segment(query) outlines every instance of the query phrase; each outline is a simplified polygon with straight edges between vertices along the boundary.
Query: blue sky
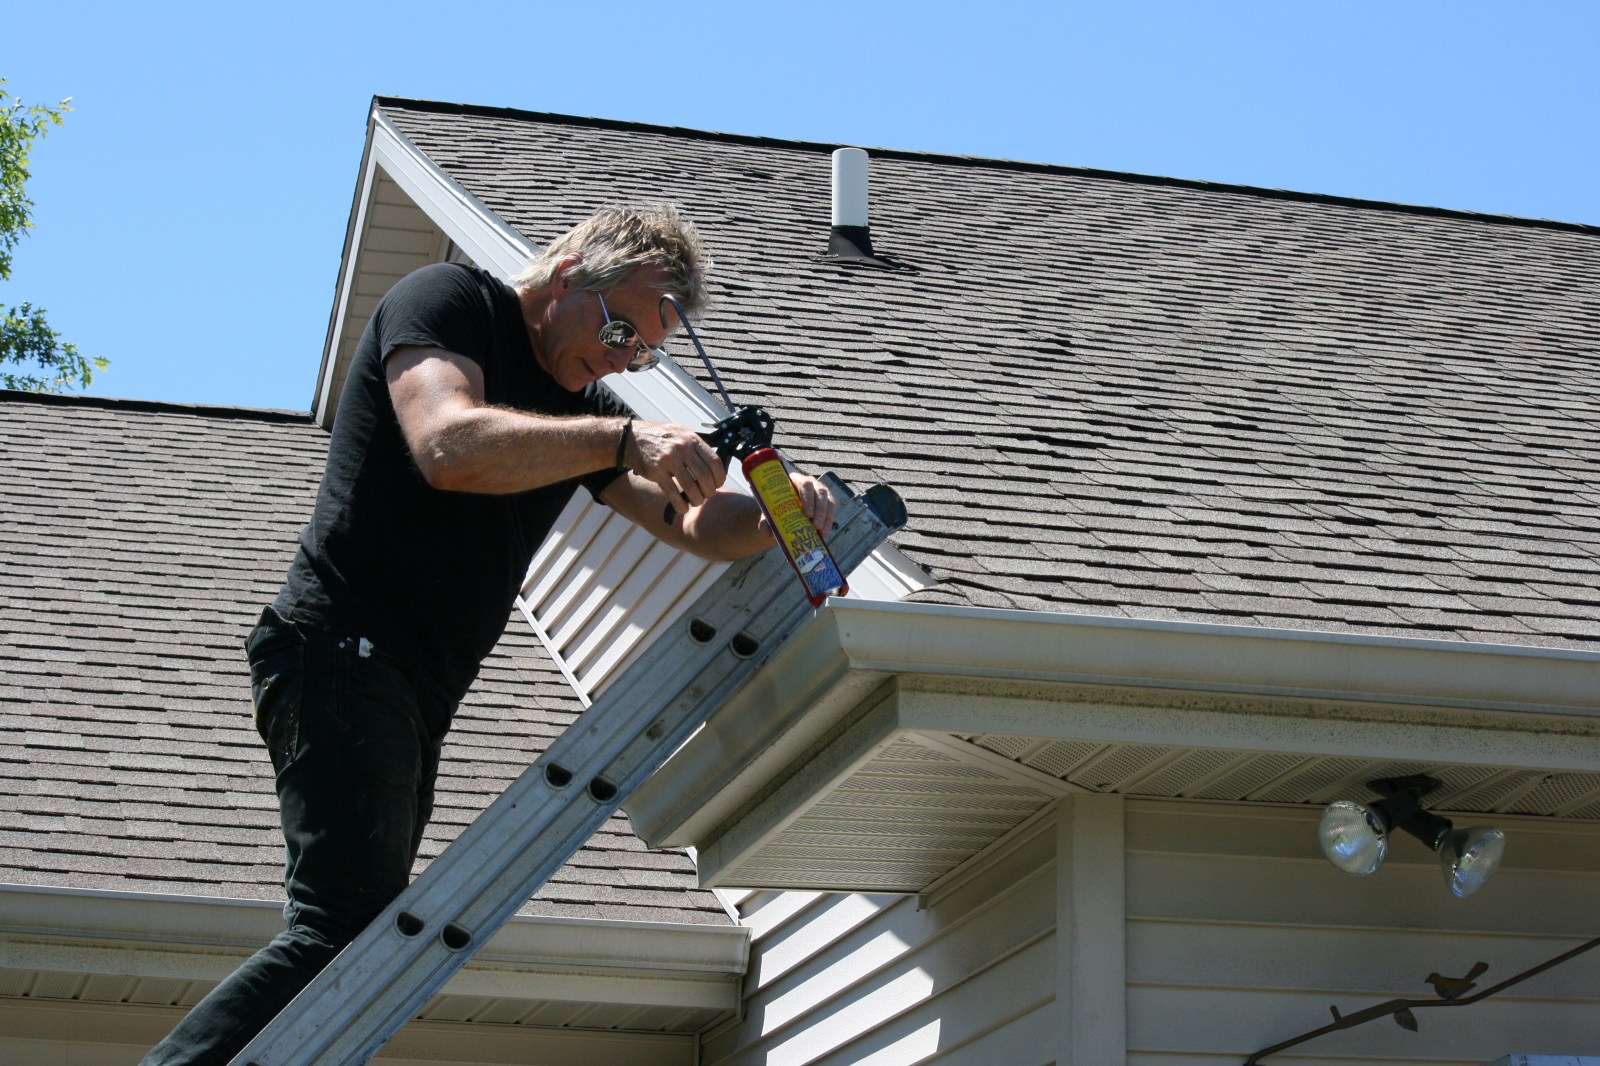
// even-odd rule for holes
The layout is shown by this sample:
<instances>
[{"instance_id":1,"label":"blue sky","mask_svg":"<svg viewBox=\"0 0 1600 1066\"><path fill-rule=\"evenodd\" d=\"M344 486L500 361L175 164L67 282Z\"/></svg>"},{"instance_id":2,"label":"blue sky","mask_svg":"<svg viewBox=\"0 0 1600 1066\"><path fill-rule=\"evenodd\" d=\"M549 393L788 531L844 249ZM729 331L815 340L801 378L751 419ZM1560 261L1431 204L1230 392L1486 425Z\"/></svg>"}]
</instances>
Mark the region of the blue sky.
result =
<instances>
[{"instance_id":1,"label":"blue sky","mask_svg":"<svg viewBox=\"0 0 1600 1066\"><path fill-rule=\"evenodd\" d=\"M89 390L94 395L305 410L311 399L372 95L396 95L835 143L1027 160L1600 224L1600 3L1578 0L1503 2L1125 0L1115 3L755 3L337 3L220 4L214 3L33 3L6 13L0 63L9 92L31 103L73 98L73 112L32 154L36 229L17 248L12 281L0 285L0 305L32 300L66 339L112 363Z\"/></svg>"}]
</instances>

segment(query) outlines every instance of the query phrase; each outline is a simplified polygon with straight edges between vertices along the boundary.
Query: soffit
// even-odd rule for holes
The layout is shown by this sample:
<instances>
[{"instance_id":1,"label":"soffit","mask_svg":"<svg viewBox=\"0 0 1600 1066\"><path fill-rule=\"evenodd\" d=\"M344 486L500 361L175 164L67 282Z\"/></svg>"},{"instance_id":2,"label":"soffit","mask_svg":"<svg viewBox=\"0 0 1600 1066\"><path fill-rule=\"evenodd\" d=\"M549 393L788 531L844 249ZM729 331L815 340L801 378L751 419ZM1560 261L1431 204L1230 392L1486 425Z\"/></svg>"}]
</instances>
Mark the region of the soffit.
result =
<instances>
[{"instance_id":1,"label":"soffit","mask_svg":"<svg viewBox=\"0 0 1600 1066\"><path fill-rule=\"evenodd\" d=\"M1469 766L1432 761L1351 758L1153 745L1139 745L987 735L969 739L899 729L825 788L779 811L763 810L728 828L731 835L708 840L699 853L702 882L715 887L910 893L930 892L1073 790L1022 772L1069 759L1099 783L1092 791L1131 797L1289 805L1318 809L1334 799L1369 801L1378 797L1364 786L1368 780L1423 773L1442 779L1446 787L1429 797L1430 809L1448 815L1519 815L1600 825L1600 772L1554 772L1513 767ZM974 768L980 751L1021 750L1013 766ZM759 827L760 838L735 848Z\"/></svg>"},{"instance_id":2,"label":"soffit","mask_svg":"<svg viewBox=\"0 0 1600 1066\"><path fill-rule=\"evenodd\" d=\"M1141 798L1319 807L1334 798L1371 799L1367 780L1425 772L1445 782L1429 805L1444 811L1600 822L1600 656L1430 642L1372 642L1326 634L1249 632L1177 625L1148 628L1113 619L1047 619L951 609L940 619L919 618L919 605L863 609L834 605L717 715L635 798L628 811L645 840L694 845L703 883L725 887L925 892L1068 793L1108 793Z\"/></svg>"},{"instance_id":3,"label":"soffit","mask_svg":"<svg viewBox=\"0 0 1600 1066\"><path fill-rule=\"evenodd\" d=\"M1004 734L956 735L893 727L861 747L827 749L794 773L815 788L779 790L697 845L701 882L715 887L913 893L928 892L1067 794L1089 792L1130 797L1320 807L1334 799L1373 800L1368 780L1424 773L1442 780L1445 787L1429 796L1429 808L1444 814L1517 815L1600 824L1600 772L1447 762L1215 748ZM1004 755L1010 765L983 756Z\"/></svg>"}]
</instances>

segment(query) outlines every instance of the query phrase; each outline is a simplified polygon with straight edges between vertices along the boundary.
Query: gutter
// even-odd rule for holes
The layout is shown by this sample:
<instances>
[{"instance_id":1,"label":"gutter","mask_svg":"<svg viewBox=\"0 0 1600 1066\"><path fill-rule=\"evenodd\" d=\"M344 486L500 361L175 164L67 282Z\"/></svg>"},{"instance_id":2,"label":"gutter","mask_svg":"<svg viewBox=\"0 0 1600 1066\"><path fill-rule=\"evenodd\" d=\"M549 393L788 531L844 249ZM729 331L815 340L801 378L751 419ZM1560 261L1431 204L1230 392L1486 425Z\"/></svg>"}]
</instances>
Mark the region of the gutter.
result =
<instances>
[{"instance_id":1,"label":"gutter","mask_svg":"<svg viewBox=\"0 0 1600 1066\"><path fill-rule=\"evenodd\" d=\"M790 778L820 750L869 715L900 731L947 735L992 733L1130 743L1600 772L1600 653L1410 638L907 603L832 599L641 788L626 806L636 831L650 846L707 846Z\"/></svg>"},{"instance_id":2,"label":"gutter","mask_svg":"<svg viewBox=\"0 0 1600 1066\"><path fill-rule=\"evenodd\" d=\"M1116 685L1561 714L1600 718L1600 652L1344 633L906 603L862 603L831 599L825 607L839 633L839 649L855 668L900 673Z\"/></svg>"},{"instance_id":3,"label":"gutter","mask_svg":"<svg viewBox=\"0 0 1600 1066\"><path fill-rule=\"evenodd\" d=\"M515 915L442 990L443 994L582 1002L622 1003L653 1007L737 1009L739 988L749 959L749 931L738 927L541 917ZM272 901L0 884L0 968L195 980L220 980L282 929L282 904Z\"/></svg>"}]
</instances>

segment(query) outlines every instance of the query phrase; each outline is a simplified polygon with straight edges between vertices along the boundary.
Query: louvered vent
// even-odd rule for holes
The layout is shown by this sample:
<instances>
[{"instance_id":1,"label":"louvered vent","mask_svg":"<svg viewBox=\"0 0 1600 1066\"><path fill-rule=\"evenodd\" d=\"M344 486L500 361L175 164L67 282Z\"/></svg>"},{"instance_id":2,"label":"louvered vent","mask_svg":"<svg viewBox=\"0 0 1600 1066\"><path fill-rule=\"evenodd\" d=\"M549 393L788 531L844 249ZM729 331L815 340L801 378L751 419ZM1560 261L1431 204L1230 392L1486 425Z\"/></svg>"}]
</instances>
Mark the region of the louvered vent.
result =
<instances>
[{"instance_id":1,"label":"louvered vent","mask_svg":"<svg viewBox=\"0 0 1600 1066\"><path fill-rule=\"evenodd\" d=\"M586 703L727 569L727 563L713 564L673 550L580 491L574 496L533 560L518 604L559 666Z\"/></svg>"}]
</instances>

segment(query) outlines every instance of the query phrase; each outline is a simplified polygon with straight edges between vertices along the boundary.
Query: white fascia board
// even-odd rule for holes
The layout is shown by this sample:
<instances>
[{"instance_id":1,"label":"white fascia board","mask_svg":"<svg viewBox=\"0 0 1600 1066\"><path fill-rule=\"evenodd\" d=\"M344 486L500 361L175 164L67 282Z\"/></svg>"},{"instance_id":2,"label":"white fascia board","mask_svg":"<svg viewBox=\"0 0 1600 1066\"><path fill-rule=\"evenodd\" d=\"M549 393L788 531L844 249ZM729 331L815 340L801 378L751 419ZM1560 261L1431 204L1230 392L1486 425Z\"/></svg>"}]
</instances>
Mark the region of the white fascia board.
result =
<instances>
[{"instance_id":1,"label":"white fascia board","mask_svg":"<svg viewBox=\"0 0 1600 1066\"><path fill-rule=\"evenodd\" d=\"M359 244L365 231L365 220L380 167L444 233L476 263L506 279L514 275L527 261L534 250L531 244L441 170L418 149L375 107L371 113L356 198L346 236L336 296L312 410L319 424L327 426L332 416L325 406L333 393L331 377L337 370L337 359L349 296L354 287Z\"/></svg>"},{"instance_id":2,"label":"white fascia board","mask_svg":"<svg viewBox=\"0 0 1600 1066\"><path fill-rule=\"evenodd\" d=\"M675 753L629 797L624 807L636 834L651 848L704 846L714 828L738 816L770 782L785 776L788 768L800 764L831 739L833 733L886 697L875 692L893 676L854 668L843 650L831 606L841 601L831 598L747 683L729 697Z\"/></svg>"},{"instance_id":3,"label":"white fascia board","mask_svg":"<svg viewBox=\"0 0 1600 1066\"><path fill-rule=\"evenodd\" d=\"M564 1001L574 999L656 1006L733 1007L726 999L745 973L749 954L749 931L735 927L520 916L514 916L442 990L448 994L511 996ZM15 969L44 969L218 981L282 929L282 904L266 901L0 884L0 966Z\"/></svg>"},{"instance_id":4,"label":"white fascia board","mask_svg":"<svg viewBox=\"0 0 1600 1066\"><path fill-rule=\"evenodd\" d=\"M910 603L862 603L832 599L825 609L834 616L841 649L854 668L899 674L958 676L1016 683L1030 681L1169 689L1565 715L1600 719L1600 653L1571 650L1343 633L1134 619Z\"/></svg>"},{"instance_id":5,"label":"white fascia board","mask_svg":"<svg viewBox=\"0 0 1600 1066\"><path fill-rule=\"evenodd\" d=\"M366 211L372 199L375 176L375 164L372 158L371 122L363 151L359 171L360 177L343 247L336 291L312 405L312 412L317 425L330 426L331 416L328 406L332 391L332 379L337 367L337 355L342 338L348 301L354 285L357 247L365 228Z\"/></svg>"},{"instance_id":6,"label":"white fascia board","mask_svg":"<svg viewBox=\"0 0 1600 1066\"><path fill-rule=\"evenodd\" d=\"M733 821L866 710L888 703L902 731L954 734L993 733L1321 755L1349 755L1585 771L1600 771L1600 653L1357 635L835 598L829 602L628 801L635 831L651 846L704 846L717 828Z\"/></svg>"},{"instance_id":7,"label":"white fascia board","mask_svg":"<svg viewBox=\"0 0 1600 1066\"><path fill-rule=\"evenodd\" d=\"M372 158L402 190L476 264L506 280L521 270L535 250L531 243L457 183L400 132L376 107L372 116L370 135Z\"/></svg>"}]
</instances>

